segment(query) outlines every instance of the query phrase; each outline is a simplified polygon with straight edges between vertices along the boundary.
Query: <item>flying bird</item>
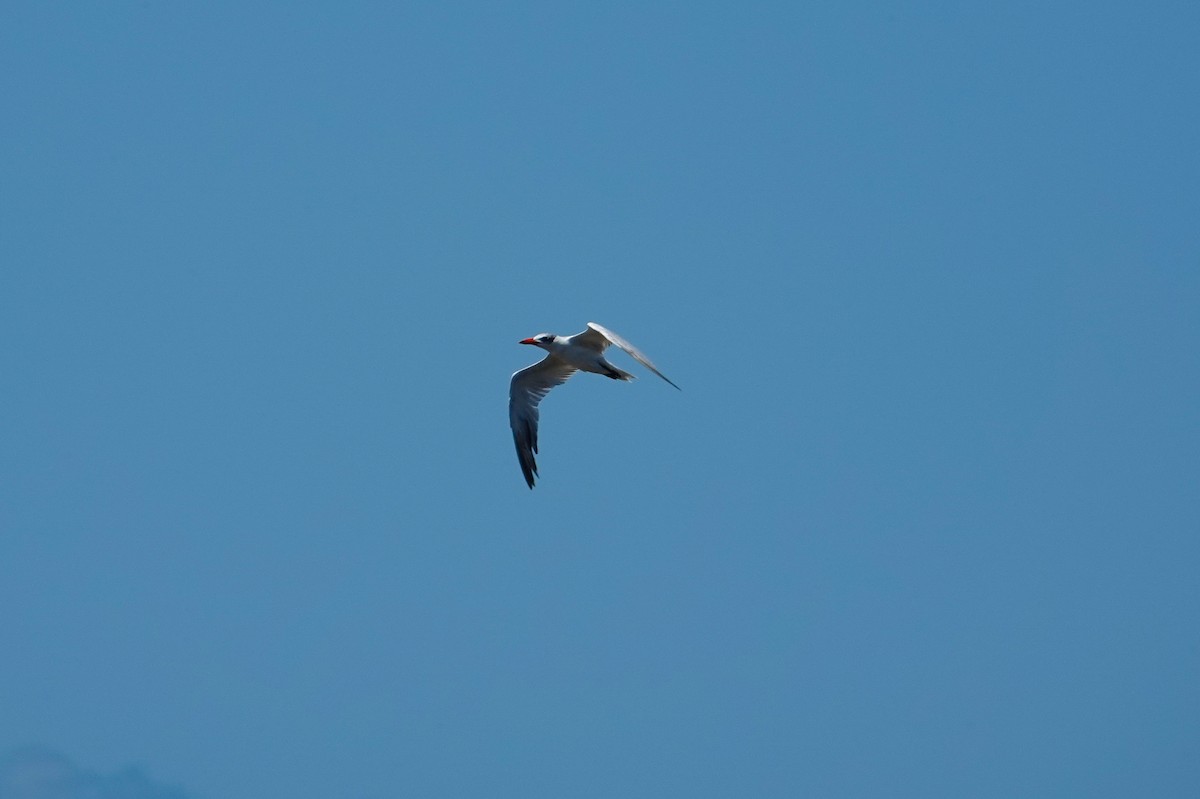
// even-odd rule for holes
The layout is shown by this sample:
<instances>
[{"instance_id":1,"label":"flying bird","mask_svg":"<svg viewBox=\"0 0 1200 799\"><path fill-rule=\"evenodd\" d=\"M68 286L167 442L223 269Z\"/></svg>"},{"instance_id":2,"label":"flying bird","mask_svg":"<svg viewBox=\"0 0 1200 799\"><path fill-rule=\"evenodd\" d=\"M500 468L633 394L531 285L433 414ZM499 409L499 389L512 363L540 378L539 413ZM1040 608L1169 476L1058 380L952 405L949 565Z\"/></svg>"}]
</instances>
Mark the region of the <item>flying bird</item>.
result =
<instances>
[{"instance_id":1,"label":"flying bird","mask_svg":"<svg viewBox=\"0 0 1200 799\"><path fill-rule=\"evenodd\" d=\"M610 344L614 344L675 388L680 388L660 372L648 358L624 338L596 323L589 322L585 331L571 336L561 336L545 333L521 340L521 344L537 346L547 351L547 356L539 362L514 373L511 378L509 407L510 421L519 462L527 484L532 490L538 473L535 458L538 448L539 402L555 387L562 384L577 371L596 373L616 380L631 381L634 376L610 364L602 355Z\"/></svg>"}]
</instances>

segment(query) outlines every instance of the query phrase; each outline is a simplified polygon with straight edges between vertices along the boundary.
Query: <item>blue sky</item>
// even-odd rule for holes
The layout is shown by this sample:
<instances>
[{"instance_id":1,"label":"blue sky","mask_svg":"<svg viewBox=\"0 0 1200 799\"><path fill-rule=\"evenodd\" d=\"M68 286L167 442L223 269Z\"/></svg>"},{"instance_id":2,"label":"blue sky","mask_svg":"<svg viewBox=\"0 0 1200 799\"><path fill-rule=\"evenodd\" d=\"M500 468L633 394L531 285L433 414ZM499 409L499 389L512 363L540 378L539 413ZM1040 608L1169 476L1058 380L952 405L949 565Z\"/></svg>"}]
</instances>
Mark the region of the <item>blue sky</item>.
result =
<instances>
[{"instance_id":1,"label":"blue sky","mask_svg":"<svg viewBox=\"0 0 1200 799\"><path fill-rule=\"evenodd\" d=\"M1193 796L1200 788L1199 406L1200 174L1196 5L1105 3L956 4L402 3L10 4L0 27L0 264L0 608L0 751L45 746L96 775L133 765L196 798L544 797ZM684 389L680 394L619 355L613 361L647 378L627 385L582 374L544 401L540 486L525 488L506 425L507 378L537 355L516 341L539 332L575 333L592 319L629 337Z\"/></svg>"}]
</instances>

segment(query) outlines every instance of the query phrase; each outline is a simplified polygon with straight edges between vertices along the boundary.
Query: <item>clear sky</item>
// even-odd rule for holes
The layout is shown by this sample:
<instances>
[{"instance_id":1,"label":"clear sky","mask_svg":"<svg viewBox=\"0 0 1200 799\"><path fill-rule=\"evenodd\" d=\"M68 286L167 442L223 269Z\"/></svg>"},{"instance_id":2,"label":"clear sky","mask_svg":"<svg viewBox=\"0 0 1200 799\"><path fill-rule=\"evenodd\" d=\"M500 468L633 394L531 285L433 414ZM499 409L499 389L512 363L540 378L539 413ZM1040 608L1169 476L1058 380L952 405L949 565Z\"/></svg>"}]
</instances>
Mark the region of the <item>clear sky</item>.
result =
<instances>
[{"instance_id":1,"label":"clear sky","mask_svg":"<svg viewBox=\"0 0 1200 799\"><path fill-rule=\"evenodd\" d=\"M1195 2L1064 3L6 3L0 31L0 747L14 771L33 752L110 787L133 772L142 797L340 799L415 797L1195 797L1200 791L1200 7ZM540 354L516 342L539 332L575 333L592 319L630 338L684 389L680 394L616 352L613 362L644 377L630 385L581 374L543 402L541 484L525 488L507 425L508 376Z\"/></svg>"}]
</instances>

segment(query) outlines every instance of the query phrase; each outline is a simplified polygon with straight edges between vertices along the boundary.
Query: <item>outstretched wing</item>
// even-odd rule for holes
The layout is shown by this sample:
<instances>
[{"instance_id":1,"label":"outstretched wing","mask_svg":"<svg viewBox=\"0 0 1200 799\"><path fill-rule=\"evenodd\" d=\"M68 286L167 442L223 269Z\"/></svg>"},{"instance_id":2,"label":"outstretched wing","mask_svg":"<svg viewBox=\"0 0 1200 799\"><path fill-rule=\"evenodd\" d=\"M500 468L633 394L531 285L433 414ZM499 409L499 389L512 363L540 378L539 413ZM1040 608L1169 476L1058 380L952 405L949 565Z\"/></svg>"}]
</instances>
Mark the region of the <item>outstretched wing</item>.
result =
<instances>
[{"instance_id":1,"label":"outstretched wing","mask_svg":"<svg viewBox=\"0 0 1200 799\"><path fill-rule=\"evenodd\" d=\"M677 385L658 370L656 366L641 352L629 342L614 332L594 322L589 322L587 330L570 338L571 343L591 348L602 353L610 343L616 345L662 379L678 389Z\"/></svg>"},{"instance_id":2,"label":"outstretched wing","mask_svg":"<svg viewBox=\"0 0 1200 799\"><path fill-rule=\"evenodd\" d=\"M537 473L537 465L534 457L538 450L538 429L539 415L538 404L552 388L562 384L577 370L554 355L549 355L541 361L513 374L510 385L510 423L520 465L528 486L533 489Z\"/></svg>"}]
</instances>

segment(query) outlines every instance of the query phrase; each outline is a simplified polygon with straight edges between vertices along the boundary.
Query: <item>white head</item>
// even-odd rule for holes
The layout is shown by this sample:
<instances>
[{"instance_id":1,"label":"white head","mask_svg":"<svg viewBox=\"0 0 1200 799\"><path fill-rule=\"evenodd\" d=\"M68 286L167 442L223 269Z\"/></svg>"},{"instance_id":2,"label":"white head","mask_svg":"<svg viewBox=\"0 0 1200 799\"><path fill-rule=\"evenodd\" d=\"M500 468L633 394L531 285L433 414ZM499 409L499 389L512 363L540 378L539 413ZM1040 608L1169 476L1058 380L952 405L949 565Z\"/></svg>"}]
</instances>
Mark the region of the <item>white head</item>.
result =
<instances>
[{"instance_id":1,"label":"white head","mask_svg":"<svg viewBox=\"0 0 1200 799\"><path fill-rule=\"evenodd\" d=\"M549 350L558 337L553 334L545 333L540 333L533 337L524 339L518 343L532 345Z\"/></svg>"}]
</instances>

